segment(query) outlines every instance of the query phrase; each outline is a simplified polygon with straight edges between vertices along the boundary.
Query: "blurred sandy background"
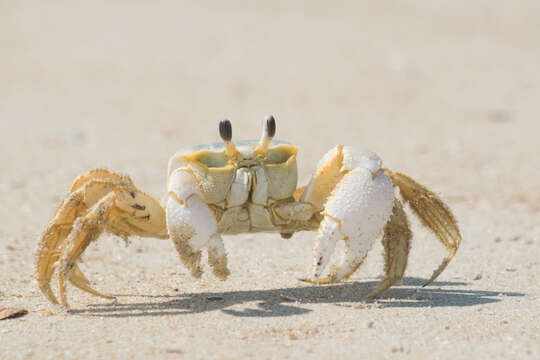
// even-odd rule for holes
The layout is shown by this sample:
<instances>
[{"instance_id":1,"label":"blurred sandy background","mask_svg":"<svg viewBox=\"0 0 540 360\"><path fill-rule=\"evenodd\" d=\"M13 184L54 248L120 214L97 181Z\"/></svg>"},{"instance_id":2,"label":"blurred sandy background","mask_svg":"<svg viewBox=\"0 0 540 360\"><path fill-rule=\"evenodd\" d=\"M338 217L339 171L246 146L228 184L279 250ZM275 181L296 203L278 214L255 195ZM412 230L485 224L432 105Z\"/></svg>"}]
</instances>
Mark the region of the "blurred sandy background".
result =
<instances>
[{"instance_id":1,"label":"blurred sandy background","mask_svg":"<svg viewBox=\"0 0 540 360\"><path fill-rule=\"evenodd\" d=\"M0 305L28 308L26 317L0 321L0 359L143 358L225 359L250 358L466 358L538 358L540 354L539 256L540 252L540 122L540 3L536 1L446 1L256 2L34 1L0 1ZM431 287L414 291L441 261L444 251L435 238L413 221L415 236L405 280L371 304L362 299L376 284L382 271L381 244L376 245L364 265L348 283L314 289L295 280L310 271L313 233L301 233L286 241L273 234L226 237L232 275L226 283L207 275L195 282L180 264L171 242L136 238L125 248L121 240L105 234L87 250L82 268L103 292L119 295L115 305L68 287L73 313L66 313L48 303L32 282L33 254L38 236L76 176L83 171L102 166L130 174L138 187L158 197L164 194L167 158L181 146L218 141L217 122L227 116L233 121L234 139L258 137L263 116L270 113L277 117L277 137L299 145L300 182L305 183L319 158L335 144L357 144L379 153L388 167L408 173L446 198L460 222L465 241L453 262Z\"/></svg>"}]
</instances>

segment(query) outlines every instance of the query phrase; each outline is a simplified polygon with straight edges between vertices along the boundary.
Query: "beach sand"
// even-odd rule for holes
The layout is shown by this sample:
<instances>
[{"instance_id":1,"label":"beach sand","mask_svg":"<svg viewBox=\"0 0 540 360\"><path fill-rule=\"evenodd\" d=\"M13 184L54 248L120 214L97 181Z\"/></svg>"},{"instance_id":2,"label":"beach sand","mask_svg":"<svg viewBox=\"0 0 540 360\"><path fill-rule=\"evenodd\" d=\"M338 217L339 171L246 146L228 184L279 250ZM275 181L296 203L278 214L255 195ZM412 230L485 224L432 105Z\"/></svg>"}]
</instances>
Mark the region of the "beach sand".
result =
<instances>
[{"instance_id":1,"label":"beach sand","mask_svg":"<svg viewBox=\"0 0 540 360\"><path fill-rule=\"evenodd\" d=\"M227 2L111 2L98 0L86 3L2 1L0 9L0 306L27 308L27 316L0 321L0 359L174 359L355 359L364 358L459 359L531 359L540 357L540 159L540 2L468 1L344 2ZM34 254L39 236L77 175L98 166L129 174L139 188L159 198L165 194L167 160L179 147L219 141L217 122L227 116L233 123L233 139L258 138L263 116L273 113L277 120L277 138L299 145L299 183L306 183L322 155L338 143L370 148L384 159L384 166L408 174L444 197L458 219L464 240L454 260L432 286L419 288L444 257L444 247L410 215L414 237L405 279L374 302L365 302L365 297L377 284L383 271L382 245L378 241L351 280L330 286L312 287L296 280L310 273L315 233L298 233L286 241L276 234L253 234L225 237L232 276L222 283L207 271L199 281L188 276L171 241L133 237L128 248L120 238L105 234L87 249L81 267L100 291L118 296L114 304L68 286L71 313L49 304L33 282Z\"/></svg>"}]
</instances>

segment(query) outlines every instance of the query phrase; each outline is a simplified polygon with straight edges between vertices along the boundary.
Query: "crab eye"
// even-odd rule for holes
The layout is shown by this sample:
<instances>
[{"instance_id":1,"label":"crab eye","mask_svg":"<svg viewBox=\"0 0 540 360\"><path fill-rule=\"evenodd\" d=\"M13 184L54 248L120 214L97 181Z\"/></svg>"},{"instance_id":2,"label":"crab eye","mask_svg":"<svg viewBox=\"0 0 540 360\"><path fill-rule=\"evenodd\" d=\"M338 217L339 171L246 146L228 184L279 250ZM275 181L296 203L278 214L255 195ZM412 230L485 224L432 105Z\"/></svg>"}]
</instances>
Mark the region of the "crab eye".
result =
<instances>
[{"instance_id":1,"label":"crab eye","mask_svg":"<svg viewBox=\"0 0 540 360\"><path fill-rule=\"evenodd\" d=\"M219 132L222 139L226 142L230 142L232 138L232 129L231 122L227 119L225 119L219 122Z\"/></svg>"},{"instance_id":2,"label":"crab eye","mask_svg":"<svg viewBox=\"0 0 540 360\"><path fill-rule=\"evenodd\" d=\"M276 125L275 118L271 115L270 115L265 118L266 127L265 128L266 134L269 138L273 138L275 134L276 130Z\"/></svg>"}]
</instances>

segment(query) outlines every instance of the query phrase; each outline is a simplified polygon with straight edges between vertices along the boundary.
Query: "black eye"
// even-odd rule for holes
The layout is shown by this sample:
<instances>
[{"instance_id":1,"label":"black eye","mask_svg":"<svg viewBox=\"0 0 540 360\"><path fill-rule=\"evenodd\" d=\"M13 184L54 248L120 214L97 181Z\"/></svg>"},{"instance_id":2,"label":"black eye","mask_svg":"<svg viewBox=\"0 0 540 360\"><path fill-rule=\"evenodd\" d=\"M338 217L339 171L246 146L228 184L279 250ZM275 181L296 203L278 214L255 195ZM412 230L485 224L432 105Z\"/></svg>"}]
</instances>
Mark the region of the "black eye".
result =
<instances>
[{"instance_id":1,"label":"black eye","mask_svg":"<svg viewBox=\"0 0 540 360\"><path fill-rule=\"evenodd\" d=\"M266 117L266 132L268 137L273 138L275 134L276 130L276 125L275 118L271 115L270 115Z\"/></svg>"},{"instance_id":2,"label":"black eye","mask_svg":"<svg viewBox=\"0 0 540 360\"><path fill-rule=\"evenodd\" d=\"M232 127L231 122L227 119L225 119L219 122L219 132L222 139L226 142L230 142L232 138Z\"/></svg>"}]
</instances>

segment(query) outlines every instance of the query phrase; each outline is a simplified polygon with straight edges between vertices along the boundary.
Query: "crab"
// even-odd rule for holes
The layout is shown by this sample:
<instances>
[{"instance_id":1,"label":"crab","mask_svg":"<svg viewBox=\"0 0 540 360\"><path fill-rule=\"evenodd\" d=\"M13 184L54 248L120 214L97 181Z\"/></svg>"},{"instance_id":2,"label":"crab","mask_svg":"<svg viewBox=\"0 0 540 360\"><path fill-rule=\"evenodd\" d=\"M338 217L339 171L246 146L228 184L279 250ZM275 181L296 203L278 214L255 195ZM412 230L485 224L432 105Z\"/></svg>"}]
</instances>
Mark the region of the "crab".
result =
<instances>
[{"instance_id":1,"label":"crab","mask_svg":"<svg viewBox=\"0 0 540 360\"><path fill-rule=\"evenodd\" d=\"M298 231L316 231L312 276L300 280L317 285L330 284L349 278L361 265L368 251L381 233L384 252L384 279L367 297L376 298L402 278L406 269L412 233L404 208L404 202L447 248L444 259L424 285L428 285L439 276L454 256L462 240L455 218L446 204L434 193L405 175L382 167L382 161L375 153L352 146L337 145L323 156L308 184L297 189L297 147L286 142L274 140L276 125L273 115L264 120L261 139L232 142L232 127L229 120L219 122L220 143L181 149L169 160L167 190L162 202L136 188L129 176L102 169L92 170L78 177L42 235L37 250L36 279L42 293L53 303L59 303L50 285L53 274L57 271L59 297L62 305L67 308L66 281L78 288L99 297L115 299L94 289L77 264L84 250L105 231L126 239L132 235L172 240L181 261L196 279L202 276L201 253L206 248L209 263L216 277L224 281L230 275L222 235L263 232L280 233L282 238L289 238ZM336 245L341 240L345 242L344 253L340 261L325 272Z\"/></svg>"}]
</instances>

